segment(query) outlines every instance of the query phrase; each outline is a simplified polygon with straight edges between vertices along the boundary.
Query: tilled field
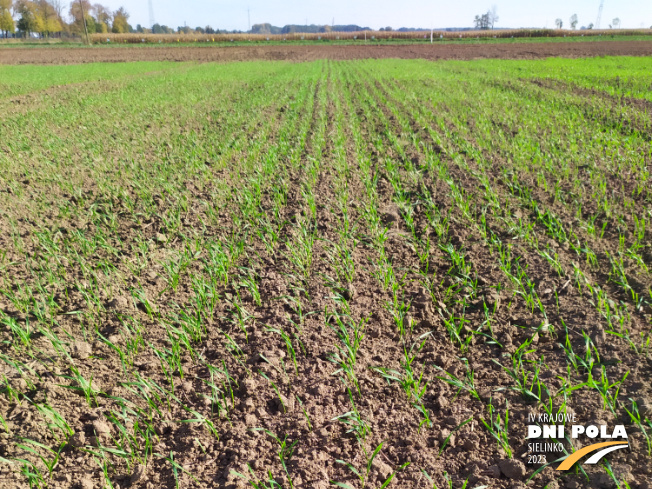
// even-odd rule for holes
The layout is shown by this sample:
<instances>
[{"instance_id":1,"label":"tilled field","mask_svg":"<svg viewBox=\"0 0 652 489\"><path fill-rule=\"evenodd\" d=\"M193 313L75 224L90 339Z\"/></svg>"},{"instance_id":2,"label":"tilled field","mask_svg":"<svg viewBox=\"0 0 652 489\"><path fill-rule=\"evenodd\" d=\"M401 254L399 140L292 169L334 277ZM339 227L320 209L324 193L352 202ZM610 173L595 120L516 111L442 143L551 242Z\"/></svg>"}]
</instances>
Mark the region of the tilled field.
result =
<instances>
[{"instance_id":1,"label":"tilled field","mask_svg":"<svg viewBox=\"0 0 652 489\"><path fill-rule=\"evenodd\" d=\"M311 61L323 59L338 60L381 59L389 58L410 59L446 60L450 59L465 60L489 58L496 59L536 59L560 56L573 58L595 56L652 56L652 41L531 42L457 45L453 44L363 45L361 40L359 45L288 45L215 47L198 45L197 47L141 46L74 48L31 47L27 48L0 48L0 64L73 64L99 62L155 61L184 61L217 62L266 60Z\"/></svg>"},{"instance_id":2,"label":"tilled field","mask_svg":"<svg viewBox=\"0 0 652 489\"><path fill-rule=\"evenodd\" d=\"M350 62L116 65L99 73L92 67L2 67L0 163L0 487L99 488L103 487L416 488L650 488L652 479L651 292L651 60L647 58L606 58L584 60L441 62L383 60ZM579 465L567 472L554 471L560 458L599 439L561 439L562 452L528 452L528 414L575 415L577 425L625 425L630 448L611 453L597 465Z\"/></svg>"}]
</instances>

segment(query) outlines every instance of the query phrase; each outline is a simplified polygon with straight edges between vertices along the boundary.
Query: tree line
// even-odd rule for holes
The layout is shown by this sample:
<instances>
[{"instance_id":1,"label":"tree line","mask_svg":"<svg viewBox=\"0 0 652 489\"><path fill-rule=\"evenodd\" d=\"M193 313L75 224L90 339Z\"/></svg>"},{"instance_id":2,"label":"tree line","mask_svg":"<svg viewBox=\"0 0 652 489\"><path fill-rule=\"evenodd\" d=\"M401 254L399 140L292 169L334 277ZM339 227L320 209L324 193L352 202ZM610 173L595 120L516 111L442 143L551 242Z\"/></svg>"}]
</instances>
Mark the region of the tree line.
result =
<instances>
[{"instance_id":1,"label":"tree line","mask_svg":"<svg viewBox=\"0 0 652 489\"><path fill-rule=\"evenodd\" d=\"M67 6L60 0L0 0L0 32L5 39L10 34L15 34L21 37L59 37L63 35L83 35L87 30L89 34L98 33L125 33L135 31L128 22L129 14L123 6L114 11L99 3L91 4L89 0L74 0Z\"/></svg>"},{"instance_id":2,"label":"tree line","mask_svg":"<svg viewBox=\"0 0 652 489\"><path fill-rule=\"evenodd\" d=\"M0 0L0 36L7 38L10 34L20 37L31 37L35 35L42 38L80 35L102 33L128 33L132 32L162 34L183 33L187 34L194 33L210 34L226 32L209 26L192 28L185 26L180 26L175 29L156 23L151 28L145 28L139 24L134 27L127 22L130 16L124 6L114 11L99 3L92 3L88 0L74 0L69 3L65 3L60 0Z\"/></svg>"},{"instance_id":3,"label":"tree line","mask_svg":"<svg viewBox=\"0 0 652 489\"><path fill-rule=\"evenodd\" d=\"M262 23L258 24L254 24L251 28L251 33L256 34L283 34L306 33L316 34L334 32L358 32L372 29L369 27L362 27L358 25L317 25L313 24L309 25L305 25L291 24L280 27L274 26L268 23ZM381 28L382 31L388 30L392 30L391 26L386 28Z\"/></svg>"}]
</instances>

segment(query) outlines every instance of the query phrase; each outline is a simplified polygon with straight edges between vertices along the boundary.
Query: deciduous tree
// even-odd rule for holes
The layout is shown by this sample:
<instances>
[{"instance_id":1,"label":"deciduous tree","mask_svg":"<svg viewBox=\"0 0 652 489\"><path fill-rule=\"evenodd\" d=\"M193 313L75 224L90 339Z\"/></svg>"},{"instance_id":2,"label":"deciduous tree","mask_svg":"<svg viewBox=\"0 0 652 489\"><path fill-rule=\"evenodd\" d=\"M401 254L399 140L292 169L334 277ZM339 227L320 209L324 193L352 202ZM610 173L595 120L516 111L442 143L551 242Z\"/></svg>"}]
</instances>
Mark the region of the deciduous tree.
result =
<instances>
[{"instance_id":1,"label":"deciduous tree","mask_svg":"<svg viewBox=\"0 0 652 489\"><path fill-rule=\"evenodd\" d=\"M13 33L15 30L15 24L12 16L11 11L13 4L12 0L0 0L0 31L5 38L8 37L8 33Z\"/></svg>"},{"instance_id":2,"label":"deciduous tree","mask_svg":"<svg viewBox=\"0 0 652 489\"><path fill-rule=\"evenodd\" d=\"M15 24L13 18L9 9L2 9L0 12L0 30L2 33L3 37L7 38L9 33L13 33L15 30Z\"/></svg>"},{"instance_id":3,"label":"deciduous tree","mask_svg":"<svg viewBox=\"0 0 652 489\"><path fill-rule=\"evenodd\" d=\"M570 18L569 22L572 30L576 29L576 27L578 23L578 18L577 14L573 14Z\"/></svg>"},{"instance_id":4,"label":"deciduous tree","mask_svg":"<svg viewBox=\"0 0 652 489\"><path fill-rule=\"evenodd\" d=\"M130 31L130 27L128 23L129 14L127 12L124 8L125 7L121 7L113 13L113 17L112 32L117 33L126 33Z\"/></svg>"},{"instance_id":5,"label":"deciduous tree","mask_svg":"<svg viewBox=\"0 0 652 489\"><path fill-rule=\"evenodd\" d=\"M92 5L91 9L91 13L98 22L103 22L107 24L110 24L112 17L110 9L102 4L97 3Z\"/></svg>"},{"instance_id":6,"label":"deciduous tree","mask_svg":"<svg viewBox=\"0 0 652 489\"><path fill-rule=\"evenodd\" d=\"M497 6L493 5L490 11L488 12L490 24L491 24L491 29L495 29L494 28L497 21L498 23L499 17L497 13Z\"/></svg>"},{"instance_id":7,"label":"deciduous tree","mask_svg":"<svg viewBox=\"0 0 652 489\"><path fill-rule=\"evenodd\" d=\"M484 30L489 29L489 28L491 24L490 17L490 12L480 15L476 15L474 19L474 24L476 29L479 29Z\"/></svg>"},{"instance_id":8,"label":"deciduous tree","mask_svg":"<svg viewBox=\"0 0 652 489\"><path fill-rule=\"evenodd\" d=\"M476 29L480 29L485 30L494 28L495 24L499 19L497 12L497 8L494 4L489 11L481 15L476 15L474 19L474 24Z\"/></svg>"},{"instance_id":9,"label":"deciduous tree","mask_svg":"<svg viewBox=\"0 0 652 489\"><path fill-rule=\"evenodd\" d=\"M37 31L43 36L49 36L50 34L60 32L62 29L62 25L60 21L59 16L54 6L47 0L35 0L36 11L36 15L40 30Z\"/></svg>"},{"instance_id":10,"label":"deciduous tree","mask_svg":"<svg viewBox=\"0 0 652 489\"><path fill-rule=\"evenodd\" d=\"M20 17L17 23L17 28L27 36L29 36L33 33L38 33L42 31L43 27L43 19L38 17L37 6L35 2L27 0L20 0L15 3L14 10Z\"/></svg>"},{"instance_id":11,"label":"deciduous tree","mask_svg":"<svg viewBox=\"0 0 652 489\"><path fill-rule=\"evenodd\" d=\"M95 22L91 14L92 6L88 0L75 0L71 2L70 7L69 14L72 19L71 27L74 32L82 36L85 34L84 21L88 30L89 34L95 32Z\"/></svg>"},{"instance_id":12,"label":"deciduous tree","mask_svg":"<svg viewBox=\"0 0 652 489\"><path fill-rule=\"evenodd\" d=\"M63 0L50 0L50 3L57 14L57 15L59 19L63 19L64 5L62 1Z\"/></svg>"}]
</instances>

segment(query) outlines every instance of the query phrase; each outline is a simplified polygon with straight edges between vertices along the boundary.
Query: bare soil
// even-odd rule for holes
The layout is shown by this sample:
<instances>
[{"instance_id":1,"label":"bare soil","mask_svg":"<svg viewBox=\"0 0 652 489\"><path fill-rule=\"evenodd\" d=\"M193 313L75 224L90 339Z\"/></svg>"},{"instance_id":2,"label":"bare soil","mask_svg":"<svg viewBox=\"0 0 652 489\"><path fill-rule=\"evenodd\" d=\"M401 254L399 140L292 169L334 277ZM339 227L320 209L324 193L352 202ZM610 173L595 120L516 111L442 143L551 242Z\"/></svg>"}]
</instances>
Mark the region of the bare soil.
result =
<instances>
[{"instance_id":1,"label":"bare soil","mask_svg":"<svg viewBox=\"0 0 652 489\"><path fill-rule=\"evenodd\" d=\"M396 470L393 488L431 488L425 470L444 488L443 472L451 475L456 488L485 486L495 489L523 489L534 468L528 461L527 415L541 413L540 406L505 386L515 385L503 368L520 346L532 339L533 349L526 357L530 364L545 356L540 377L557 393L563 389L568 370L561 323L567 322L574 351L585 353L587 337L593 342L612 381L630 373L620 390L621 402L631 397L647 412L652 411L651 358L633 354L623 339L608 337L590 293L573 285L572 276L558 274L528 245L509 234L498 213L487 212L487 229L514 245L558 333L541 330L538 313L500 284L507 281L479 228L471 226L455 201L447 181L428 171L423 146L410 144L390 106L413 115L414 109L394 97L402 86L397 82L359 84L348 78L342 84L347 94L363 90L369 94L344 106L358 120L377 181L378 208L388 231L384 250L402 279L402 299L411 305L407 321L413 328L414 354L428 388L422 403L431 414L432 426L423 428L421 416L396 382L387 382L377 368L402 369L405 348L387 306L394 298L374 273L379 254L369 243L364 213L368 204L362 166L349 125L343 131L349 200L346 206L349 220L359 227L352 250L356 278L342 290L355 320L369 319L356 367L362 395L354 398L357 408L374 428L367 441L372 448L384 443L364 487L377 488ZM219 301L196 348L207 364L185 353L182 368L175 372L176 395L192 412L175 405L152 414L157 436L149 464L138 466L115 462L109 476L115 488L176 488L167 453L194 477L181 473L181 488L248 487L236 474L252 468L261 477L270 469L283 487L292 487L278 459L278 445L261 427L298 445L286 468L296 488L329 488L334 480L362 487L339 459L360 466L363 462L358 443L338 416L351 410L350 396L332 360L337 338L333 312L339 303L324 277L336 277L332 246L339 241L344 217L338 192L338 82L329 72L314 88L315 98L303 107L289 108L283 93L238 130L236 140L255 141L263 120L276 120L264 138L262 157L276 149L293 110L309 113L306 144L299 157L300 170L283 159L275 169L289 180L286 203L280 209L279 248L272 254L253 233L233 279L219 291ZM195 174L181 164L173 174L175 193L152 196L153 218L140 222L126 203L137 202L137 212L146 212L136 184L127 177L131 163L122 160L98 174L70 164L63 170L79 192L68 194L45 179L16 172L0 190L0 209L7 209L0 224L0 250L7 250L6 280L15 287L33 282L26 255L39 264L49 261L36 237L51 228L61 242L75 245L70 236L92 236L102 224L97 209L115 208L118 223L107 234L106 249L89 253L91 263L108 263L130 280L111 284L112 292L98 297L97 336L81 335L90 288L72 253L54 269L70 275L52 292L58 334L69 334L66 347L76 366L101 392L93 408L73 387L67 362L55 357L47 337L35 333L35 357L25 357L24 369L0 361L0 377L24 395L19 401L0 396L0 413L7 421L7 430L0 428L0 458L27 458L23 438L55 446L55 431L44 424L36 406L48 402L69 420L74 435L67 439L48 487L97 489L106 485L94 453L101 446L113 448L120 439L120 399L143 404L131 379L140 376L166 386L168 379L150 345L167 348L167 330L161 319L173 312L172 304L190 304L208 250L186 270L173 290L162 263L182 249L181 238L203 228L207 237L237 236L238 224L231 215L237 201L220 196L221 181L241 190L256 173L236 164L243 154L234 150L228 164L217 166L207 158L205 171ZM25 53L54 62L89 62L92 56L116 56L101 61L168 58L142 57L167 54L201 60L271 59L274 52L296 61L320 57L451 57L472 56L471 46L273 47L263 48L131 48L5 50L0 55ZM433 245L439 237L427 227L431 219L422 203L414 206L414 225L433 239L428 262L421 262L404 217L396 205L394 182L383 164L384 157L419 169L421 181L411 184L414 172L400 170L405 192L418 204L425 188L442 214L450 216L449 245L463 249L478 284L466 307L446 298L456 283L446 248ZM596 392L579 391L568 405L582 424L628 424L632 449L609 458L618 477L635 489L649 489L652 472L643 435L624 416L612 418ZM216 107L235 104L236 94L226 93L197 106L192 128L158 114L145 126L156 148L183 130L216 131L222 115ZM606 43L477 46L476 57L519 57L588 55L580 50L620 44L651 50L652 43ZM585 467L589 476L546 468L527 487L555 489L615 489L602 468ZM453 157L410 115L411 129L449 165L450 176L466 194L481 202L480 166L469 157L469 171L454 164ZM496 149L489 174L499 202L545 237L543 225L513 195L500 170L510 162ZM299 294L290 257L299 231L298 222L315 227L314 259ZM492 311L491 342L477 336L463 355L451 339L443 319L462 315L475 328L487 321ZM512 459L507 458L478 420L486 419L489 400L503 412L509 406ZM126 324L141 324L149 346L141 348L128 372L108 343L126 346ZM212 396L213 373L205 365L223 366L229 376L215 380L234 387L228 419L221 417ZM213 222L202 211L185 213L175 233L163 219L181 193L195 210L209 200L217 209ZM444 371L463 379L470 368L475 374L478 400L439 380ZM617 252L618 235L608 229L604 241L580 234L600 254L601 264ZM32 324L37 319L16 308L8 293L0 297L0 314L17 324ZM577 218L527 180L537 201L554 211L569 227ZM628 301L600 267L580 266L616 300ZM0 465L0 488L28 488L16 466ZM311 183L309 170L314 153L321 157L314 184L315 217L304 200L301 190ZM649 332L652 312L648 306L635 310L630 319L633 333ZM575 87L531 83L522 96L560 89L588 97L592 92ZM271 178L261 187L261 210L273 216L276 180ZM577 258L565 243L549 239L565 269L571 270ZM276 330L298 331L296 366ZM146 243L149 260L137 274L131 272L137 243ZM11 353L13 339L7 326L0 324L0 353ZM131 296L136 284L156 306L154 315ZM190 413L210 414L220 434L216 438ZM242 284L250 270L259 285L259 301ZM46 99L22 97L16 118ZM619 177L612 191L628 195L626 176ZM151 135L161 121L172 126L157 139ZM57 94L59 103L74 103L78 93ZM649 275L636 276L642 290L650 290ZM382 152L370 143L380 134L387 143ZM237 326L238 310L248 313L246 328ZM106 182L121 188L120 199L108 192ZM432 291L421 286L422 275L432 276ZM455 129L444 106L438 112ZM397 146L390 145L389 133L401 138ZM158 167L147 165L153 179ZM70 207L71 218L58 211ZM321 130L327 141L319 147ZM548 462L561 455L549 452ZM608 103L631 103L611 98ZM135 427L124 420L127 432Z\"/></svg>"},{"instance_id":2,"label":"bare soil","mask_svg":"<svg viewBox=\"0 0 652 489\"><path fill-rule=\"evenodd\" d=\"M0 64L73 64L95 62L163 61L180 61L219 62L267 60L310 61L321 59L344 60L389 58L410 59L455 59L466 60L487 58L502 59L534 59L552 57L581 57L625 55L632 56L652 56L652 41L603 41L597 42L486 44L467 44L463 45L445 44L423 44L392 46L384 45L307 45L285 46L280 45L241 47L213 47L209 46L187 47L132 47L54 48L14 48L0 49Z\"/></svg>"}]
</instances>

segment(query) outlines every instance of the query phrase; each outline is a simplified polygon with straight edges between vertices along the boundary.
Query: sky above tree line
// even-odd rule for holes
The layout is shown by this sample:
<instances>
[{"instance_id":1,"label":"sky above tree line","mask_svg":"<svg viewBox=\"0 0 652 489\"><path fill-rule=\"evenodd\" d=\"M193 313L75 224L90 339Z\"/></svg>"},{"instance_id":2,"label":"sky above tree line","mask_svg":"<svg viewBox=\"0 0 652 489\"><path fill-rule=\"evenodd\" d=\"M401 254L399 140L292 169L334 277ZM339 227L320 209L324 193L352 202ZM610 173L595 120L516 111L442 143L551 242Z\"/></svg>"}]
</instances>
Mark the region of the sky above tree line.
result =
<instances>
[{"instance_id":1,"label":"sky above tree line","mask_svg":"<svg viewBox=\"0 0 652 489\"><path fill-rule=\"evenodd\" d=\"M600 0L550 0L546 2L531 0L400 0L337 0L323 1L301 0L153 0L155 22L175 28L185 24L192 28L209 25L214 28L233 30L248 30L247 8L250 12L251 24L267 22L279 26L290 24L356 24L376 29L387 26L395 28L404 27L472 27L474 16L485 12L496 4L499 20L496 27L555 27L555 19L561 18L565 27L569 27L569 18L576 13L579 20L578 27L596 23ZM601 27L606 29L617 16L621 21L621 28L649 28L652 24L652 0L604 0ZM105 0L101 2L114 10L121 6L125 7L131 15L129 21L134 27L138 24L149 28L148 0Z\"/></svg>"}]
</instances>

